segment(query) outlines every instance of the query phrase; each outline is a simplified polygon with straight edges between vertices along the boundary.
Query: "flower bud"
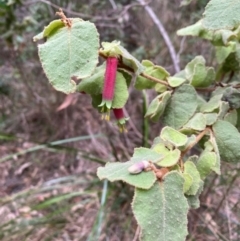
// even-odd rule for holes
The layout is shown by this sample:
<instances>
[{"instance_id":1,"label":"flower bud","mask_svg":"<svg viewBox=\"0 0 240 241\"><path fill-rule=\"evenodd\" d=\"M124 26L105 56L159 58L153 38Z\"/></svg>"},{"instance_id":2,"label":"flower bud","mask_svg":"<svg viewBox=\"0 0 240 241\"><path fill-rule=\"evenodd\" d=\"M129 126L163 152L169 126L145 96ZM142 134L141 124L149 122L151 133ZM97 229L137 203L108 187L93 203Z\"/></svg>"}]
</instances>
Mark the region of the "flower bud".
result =
<instances>
[{"instance_id":1,"label":"flower bud","mask_svg":"<svg viewBox=\"0 0 240 241\"><path fill-rule=\"evenodd\" d=\"M147 161L142 161L137 163L136 163L129 167L128 169L129 173L133 174L137 174L142 172L142 171L148 167L149 167L150 163Z\"/></svg>"}]
</instances>

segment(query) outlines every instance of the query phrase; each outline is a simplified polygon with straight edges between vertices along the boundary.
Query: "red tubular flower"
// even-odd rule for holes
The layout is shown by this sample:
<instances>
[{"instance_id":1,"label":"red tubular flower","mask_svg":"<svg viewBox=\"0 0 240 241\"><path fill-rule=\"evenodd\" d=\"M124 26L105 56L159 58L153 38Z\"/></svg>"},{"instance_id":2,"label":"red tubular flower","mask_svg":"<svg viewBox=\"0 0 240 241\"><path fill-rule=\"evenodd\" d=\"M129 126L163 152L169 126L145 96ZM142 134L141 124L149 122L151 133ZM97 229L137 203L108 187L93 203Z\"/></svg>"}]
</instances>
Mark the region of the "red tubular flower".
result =
<instances>
[{"instance_id":1,"label":"red tubular flower","mask_svg":"<svg viewBox=\"0 0 240 241\"><path fill-rule=\"evenodd\" d=\"M109 120L110 114L110 110L112 106L112 102L114 97L114 93L116 78L117 71L118 61L117 57L108 57L106 63L106 68L104 82L102 97L102 103L98 106L102 106L103 108L103 110L101 111L105 112L107 107L107 113L105 117L106 120Z\"/></svg>"},{"instance_id":2,"label":"red tubular flower","mask_svg":"<svg viewBox=\"0 0 240 241\"><path fill-rule=\"evenodd\" d=\"M127 132L126 128L125 127L126 121L129 119L124 117L124 113L122 108L118 108L120 109L113 109L113 112L117 121L117 124L119 128L120 132L125 132L123 131Z\"/></svg>"}]
</instances>

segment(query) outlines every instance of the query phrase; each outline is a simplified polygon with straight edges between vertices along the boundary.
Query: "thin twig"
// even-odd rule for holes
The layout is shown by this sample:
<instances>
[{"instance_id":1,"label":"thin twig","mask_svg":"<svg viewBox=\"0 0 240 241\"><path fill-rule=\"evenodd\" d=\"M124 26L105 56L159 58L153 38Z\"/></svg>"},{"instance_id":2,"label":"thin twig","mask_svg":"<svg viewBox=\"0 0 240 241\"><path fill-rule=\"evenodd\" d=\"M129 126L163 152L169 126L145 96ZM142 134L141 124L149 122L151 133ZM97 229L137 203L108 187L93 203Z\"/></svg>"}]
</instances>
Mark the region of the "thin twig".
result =
<instances>
[{"instance_id":1,"label":"thin twig","mask_svg":"<svg viewBox=\"0 0 240 241\"><path fill-rule=\"evenodd\" d=\"M140 233L140 227L138 226L135 233L134 237L132 241L137 241L139 237Z\"/></svg>"},{"instance_id":2,"label":"thin twig","mask_svg":"<svg viewBox=\"0 0 240 241\"><path fill-rule=\"evenodd\" d=\"M156 78L145 73L141 73L140 75L154 82L159 83L166 86L170 88L169 84L167 84L169 83L163 80L161 80L157 78Z\"/></svg>"},{"instance_id":3,"label":"thin twig","mask_svg":"<svg viewBox=\"0 0 240 241\"><path fill-rule=\"evenodd\" d=\"M195 211L196 214L205 225L205 227L207 227L212 233L216 239L217 240L219 240L219 237L221 237L221 239L225 241L229 241L226 237L217 230L215 232L214 228L213 228L211 223L208 222L210 221L206 221L205 218L200 215L200 214Z\"/></svg>"},{"instance_id":4,"label":"thin twig","mask_svg":"<svg viewBox=\"0 0 240 241\"><path fill-rule=\"evenodd\" d=\"M168 87L168 89L172 89L169 85L167 81L162 80L149 75L145 73L143 73L139 74L143 77L144 77L149 80L154 82L159 83ZM126 70L132 73L134 73L134 71L131 67L127 66L120 60L119 59L118 67ZM106 56L99 51L99 56L103 57L105 59L108 57Z\"/></svg>"},{"instance_id":5,"label":"thin twig","mask_svg":"<svg viewBox=\"0 0 240 241\"><path fill-rule=\"evenodd\" d=\"M184 45L186 38L186 36L185 36L181 39L180 46L179 50L177 54L177 59L179 65L180 62L180 55L181 55L183 51Z\"/></svg>"},{"instance_id":6,"label":"thin twig","mask_svg":"<svg viewBox=\"0 0 240 241\"><path fill-rule=\"evenodd\" d=\"M226 211L228 224L229 238L231 241L232 239L232 230L230 220L230 214L228 201L226 198L225 204L226 202L226 207L225 205Z\"/></svg>"},{"instance_id":7,"label":"thin twig","mask_svg":"<svg viewBox=\"0 0 240 241\"><path fill-rule=\"evenodd\" d=\"M168 48L172 61L174 66L175 72L179 72L180 70L179 64L178 61L178 57L177 55L174 47L166 30L162 24L160 20L157 16L152 9L152 8L147 5L146 4L144 0L137 0L139 3L143 5L146 11L149 15L157 27L165 42Z\"/></svg>"},{"instance_id":8,"label":"thin twig","mask_svg":"<svg viewBox=\"0 0 240 241\"><path fill-rule=\"evenodd\" d=\"M112 7L114 10L117 9L117 6L114 0L109 0L109 1L112 6Z\"/></svg>"},{"instance_id":9,"label":"thin twig","mask_svg":"<svg viewBox=\"0 0 240 241\"><path fill-rule=\"evenodd\" d=\"M57 9L57 10L61 8L62 7L55 4L50 2L51 1L43 0L36 0L34 1L29 1L24 3L24 5L26 5L35 4L39 2L44 3L48 5L53 7L53 8ZM63 8L61 9L65 10L63 11L69 14L71 14L77 16L81 18L92 18L92 16L85 14L84 14L77 12L73 11Z\"/></svg>"},{"instance_id":10,"label":"thin twig","mask_svg":"<svg viewBox=\"0 0 240 241\"><path fill-rule=\"evenodd\" d=\"M210 128L207 128L205 129L200 133L198 135L194 141L190 143L187 147L181 154L181 160L183 156L199 142L208 131L210 131Z\"/></svg>"},{"instance_id":11,"label":"thin twig","mask_svg":"<svg viewBox=\"0 0 240 241\"><path fill-rule=\"evenodd\" d=\"M68 13L81 18L90 19L94 22L97 21L101 20L102 21L111 21L119 19L120 17L125 15L131 8L138 6L143 6L149 4L150 1L149 1L144 4L144 5L136 3L130 4L126 6L124 6L123 10L118 14L114 13L114 17L98 16L93 16L85 14L84 14L67 9L63 8L64 12ZM52 8L58 9L62 7L46 0L32 0L25 2L24 5L26 5L35 4L39 2L44 3L48 5L54 7ZM111 0L109 1L112 2Z\"/></svg>"}]
</instances>

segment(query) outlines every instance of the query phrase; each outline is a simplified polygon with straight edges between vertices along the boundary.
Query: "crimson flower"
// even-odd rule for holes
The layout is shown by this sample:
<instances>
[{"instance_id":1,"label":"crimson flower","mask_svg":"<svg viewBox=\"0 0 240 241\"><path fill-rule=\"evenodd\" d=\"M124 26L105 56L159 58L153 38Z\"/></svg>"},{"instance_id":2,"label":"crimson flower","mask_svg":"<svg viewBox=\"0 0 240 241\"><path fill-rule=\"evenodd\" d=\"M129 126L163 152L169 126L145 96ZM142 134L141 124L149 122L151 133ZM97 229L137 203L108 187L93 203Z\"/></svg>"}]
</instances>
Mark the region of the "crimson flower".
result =
<instances>
[{"instance_id":1,"label":"crimson flower","mask_svg":"<svg viewBox=\"0 0 240 241\"><path fill-rule=\"evenodd\" d=\"M106 68L104 82L102 97L102 103L98 106L102 107L102 112L106 112L105 116L103 116L104 119L109 120L110 118L110 110L112 107L112 103L114 96L115 85L116 79L117 70L118 62L118 58L116 57L110 56L112 57L108 57L106 61Z\"/></svg>"}]
</instances>

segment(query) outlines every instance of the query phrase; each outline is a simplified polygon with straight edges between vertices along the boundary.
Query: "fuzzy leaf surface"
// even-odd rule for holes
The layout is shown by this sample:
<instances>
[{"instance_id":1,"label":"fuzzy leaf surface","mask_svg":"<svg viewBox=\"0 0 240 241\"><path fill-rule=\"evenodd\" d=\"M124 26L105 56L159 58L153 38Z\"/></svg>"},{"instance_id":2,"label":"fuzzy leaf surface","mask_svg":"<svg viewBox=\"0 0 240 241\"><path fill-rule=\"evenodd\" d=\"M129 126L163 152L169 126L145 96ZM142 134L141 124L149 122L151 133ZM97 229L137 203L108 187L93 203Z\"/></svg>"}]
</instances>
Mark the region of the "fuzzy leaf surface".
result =
<instances>
[{"instance_id":1,"label":"fuzzy leaf surface","mask_svg":"<svg viewBox=\"0 0 240 241\"><path fill-rule=\"evenodd\" d=\"M215 72L213 67L206 67L205 64L206 61L205 60L202 56L197 56L189 63L187 65L185 69L186 75L186 77L194 87L207 87L213 83L215 78Z\"/></svg>"},{"instance_id":2,"label":"fuzzy leaf surface","mask_svg":"<svg viewBox=\"0 0 240 241\"><path fill-rule=\"evenodd\" d=\"M178 77L172 76L173 77L168 77L167 79L170 86L175 88L176 87L177 87L183 84L186 80L186 79Z\"/></svg>"},{"instance_id":3,"label":"fuzzy leaf surface","mask_svg":"<svg viewBox=\"0 0 240 241\"><path fill-rule=\"evenodd\" d=\"M53 26L49 25L45 31L47 34L47 40L45 43L38 45L39 55L43 68L50 82L56 90L66 93L66 94L76 92L76 84L72 78L75 77L79 79L86 78L92 74L98 62L98 58L99 38L98 33L94 24L77 18L72 18L72 27L67 27L65 26L59 27L59 24Z\"/></svg>"},{"instance_id":4,"label":"fuzzy leaf surface","mask_svg":"<svg viewBox=\"0 0 240 241\"><path fill-rule=\"evenodd\" d=\"M230 87L229 87L225 89L223 93L222 100L228 102L230 107L234 109L236 109L240 108L240 91L237 90L237 89Z\"/></svg>"},{"instance_id":5,"label":"fuzzy leaf surface","mask_svg":"<svg viewBox=\"0 0 240 241\"><path fill-rule=\"evenodd\" d=\"M201 112L205 113L209 113L213 112L220 107L221 102L222 94L218 94L220 95L216 95L211 98L208 102L202 105L200 109L201 111Z\"/></svg>"},{"instance_id":6,"label":"fuzzy leaf surface","mask_svg":"<svg viewBox=\"0 0 240 241\"><path fill-rule=\"evenodd\" d=\"M237 124L238 119L238 115L236 109L229 111L224 117L224 121L230 122L232 125L236 126Z\"/></svg>"},{"instance_id":7,"label":"fuzzy leaf surface","mask_svg":"<svg viewBox=\"0 0 240 241\"><path fill-rule=\"evenodd\" d=\"M153 99L149 106L145 115L145 117L149 117L151 119L155 122L157 122L162 114L163 114L166 106L171 96L171 95L170 91L167 91L162 94L157 96L157 97Z\"/></svg>"},{"instance_id":8,"label":"fuzzy leaf surface","mask_svg":"<svg viewBox=\"0 0 240 241\"><path fill-rule=\"evenodd\" d=\"M204 185L203 181L200 185L200 186L196 194L194 195L185 195L187 199L189 207L195 209L199 208L200 206L200 202L199 197L203 190Z\"/></svg>"},{"instance_id":9,"label":"fuzzy leaf surface","mask_svg":"<svg viewBox=\"0 0 240 241\"><path fill-rule=\"evenodd\" d=\"M215 152L214 152L206 151L208 152L203 152L199 158L196 165L201 177L201 179L205 179L207 176L207 175L211 173L211 171L215 169L217 162L217 156Z\"/></svg>"},{"instance_id":10,"label":"fuzzy leaf surface","mask_svg":"<svg viewBox=\"0 0 240 241\"><path fill-rule=\"evenodd\" d=\"M182 146L183 146L187 143L188 139L188 137L180 132L170 127L166 126L161 131L160 137L164 140L171 143L173 145L177 147Z\"/></svg>"},{"instance_id":11,"label":"fuzzy leaf surface","mask_svg":"<svg viewBox=\"0 0 240 241\"><path fill-rule=\"evenodd\" d=\"M184 127L185 128L189 128L195 130L201 131L205 129L206 125L206 120L203 114L201 113L196 113L188 122Z\"/></svg>"},{"instance_id":12,"label":"fuzzy leaf surface","mask_svg":"<svg viewBox=\"0 0 240 241\"><path fill-rule=\"evenodd\" d=\"M148 190L144 190L136 188L134 197L132 205L134 215L138 223L141 228L141 241L185 241L186 237L188 233L187 228L187 222L188 204L186 199L183 193L183 186L184 180L181 176L177 171L173 171L165 175L164 180L162 183L156 182L152 188Z\"/></svg>"},{"instance_id":13,"label":"fuzzy leaf surface","mask_svg":"<svg viewBox=\"0 0 240 241\"><path fill-rule=\"evenodd\" d=\"M187 192L185 193L188 195L195 195L197 192L202 182L200 175L194 163L193 162L188 160L184 164L184 173L185 173L189 174L192 178L193 182L191 186Z\"/></svg>"},{"instance_id":14,"label":"fuzzy leaf surface","mask_svg":"<svg viewBox=\"0 0 240 241\"><path fill-rule=\"evenodd\" d=\"M239 26L240 22L240 14L239 16L240 8L240 2L237 0L227 0L229 1L223 0L211 0L207 5L203 14L204 17L203 22L204 26L209 29L213 30L224 29L232 29Z\"/></svg>"},{"instance_id":15,"label":"fuzzy leaf surface","mask_svg":"<svg viewBox=\"0 0 240 241\"><path fill-rule=\"evenodd\" d=\"M204 117L206 120L206 125L210 126L214 124L217 120L218 115L216 114L218 113L206 113L205 112Z\"/></svg>"},{"instance_id":16,"label":"fuzzy leaf surface","mask_svg":"<svg viewBox=\"0 0 240 241\"><path fill-rule=\"evenodd\" d=\"M240 162L240 135L236 127L235 127L230 123L226 121L218 120L213 126L213 130L217 145L219 150L220 156L223 161L229 162L233 162L235 163Z\"/></svg>"},{"instance_id":17,"label":"fuzzy leaf surface","mask_svg":"<svg viewBox=\"0 0 240 241\"><path fill-rule=\"evenodd\" d=\"M177 88L165 109L163 121L164 125L170 126L171 127L175 129L178 129L188 122L188 121L195 112L197 108L198 104L196 91L195 90L192 86L184 84L178 88Z\"/></svg>"},{"instance_id":18,"label":"fuzzy leaf surface","mask_svg":"<svg viewBox=\"0 0 240 241\"><path fill-rule=\"evenodd\" d=\"M144 189L148 189L151 188L156 180L156 178L155 174L151 171L147 171L147 172L144 171L139 174L134 175L129 173L128 170L129 167L136 163L143 161L143 160L155 162L156 161L161 157L161 155L153 150L145 148L135 148L133 157L129 161L122 163L118 162L114 163L108 163L103 167L99 167L97 173L98 177L102 180L103 179L107 179L112 182L114 181L118 181L120 180L125 182L136 187Z\"/></svg>"},{"instance_id":19,"label":"fuzzy leaf surface","mask_svg":"<svg viewBox=\"0 0 240 241\"><path fill-rule=\"evenodd\" d=\"M162 167L170 167L176 165L180 157L181 153L178 149L176 149L172 151L167 152L169 153L165 155L161 160L157 162L158 165Z\"/></svg>"}]
</instances>

